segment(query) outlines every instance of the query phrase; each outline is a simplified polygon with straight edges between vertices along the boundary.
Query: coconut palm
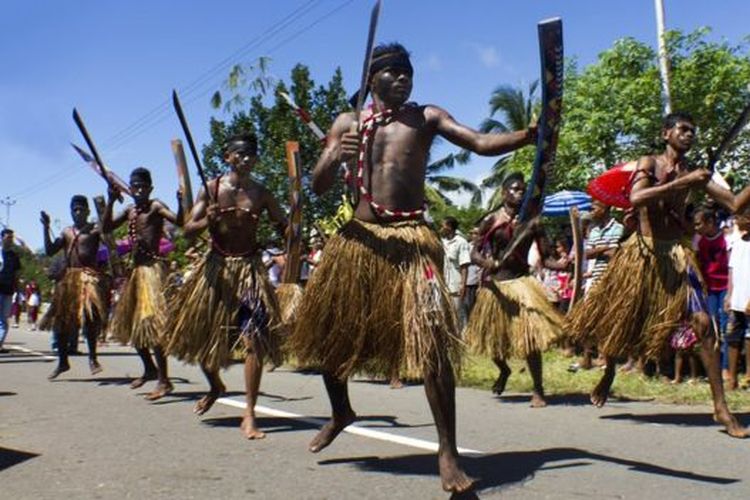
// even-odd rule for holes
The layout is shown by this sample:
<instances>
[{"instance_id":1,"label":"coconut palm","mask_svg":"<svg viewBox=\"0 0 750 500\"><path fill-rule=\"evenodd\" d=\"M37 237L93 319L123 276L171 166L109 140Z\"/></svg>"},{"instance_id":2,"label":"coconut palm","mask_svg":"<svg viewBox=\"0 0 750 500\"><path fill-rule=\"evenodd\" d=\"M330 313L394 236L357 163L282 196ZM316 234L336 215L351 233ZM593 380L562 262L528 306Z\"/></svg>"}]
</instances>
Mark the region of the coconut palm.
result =
<instances>
[{"instance_id":1,"label":"coconut palm","mask_svg":"<svg viewBox=\"0 0 750 500\"><path fill-rule=\"evenodd\" d=\"M536 80L530 84L526 96L521 89L506 85L502 85L496 88L490 98L490 116L481 123L480 130L484 132L504 133L526 129L533 120L539 104L536 94L539 82ZM508 172L509 161L515 153L510 153L500 157L492 167L491 174L480 183L481 188L496 189L487 204L491 207L497 205L500 197L500 187ZM500 115L500 119L494 118L496 114Z\"/></svg>"},{"instance_id":2,"label":"coconut palm","mask_svg":"<svg viewBox=\"0 0 750 500\"><path fill-rule=\"evenodd\" d=\"M434 162L429 163L426 169L426 196L430 204L447 205L453 205L452 201L447 197L446 193L450 192L467 191L471 193L471 198L470 203L473 205L481 205L482 201L482 193L480 188L475 184L463 178L441 175L445 171L457 165L463 165L469 162L470 156L470 151L463 150L457 153L451 153L444 157Z\"/></svg>"}]
</instances>

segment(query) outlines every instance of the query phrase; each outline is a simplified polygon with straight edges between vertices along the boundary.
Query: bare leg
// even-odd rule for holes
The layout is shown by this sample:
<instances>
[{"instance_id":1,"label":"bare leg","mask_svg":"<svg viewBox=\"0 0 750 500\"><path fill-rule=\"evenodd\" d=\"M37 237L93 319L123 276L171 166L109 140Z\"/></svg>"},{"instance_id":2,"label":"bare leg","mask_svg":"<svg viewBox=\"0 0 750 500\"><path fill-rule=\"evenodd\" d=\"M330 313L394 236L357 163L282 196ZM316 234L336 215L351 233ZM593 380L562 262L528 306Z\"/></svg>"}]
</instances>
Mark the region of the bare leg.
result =
<instances>
[{"instance_id":1,"label":"bare leg","mask_svg":"<svg viewBox=\"0 0 750 500\"><path fill-rule=\"evenodd\" d=\"M400 389L404 387L404 385L399 375L399 370L397 366L393 371L390 378L390 388L393 389Z\"/></svg>"},{"instance_id":2,"label":"bare leg","mask_svg":"<svg viewBox=\"0 0 750 500\"><path fill-rule=\"evenodd\" d=\"M498 357L492 359L500 371L499 375L492 388L492 392L498 395L502 395L505 389L508 379L512 372L509 366L506 361Z\"/></svg>"},{"instance_id":3,"label":"bare leg","mask_svg":"<svg viewBox=\"0 0 750 500\"><path fill-rule=\"evenodd\" d=\"M263 349L259 342L245 338L246 353L245 360L244 372L246 395L246 408L241 425L241 430L244 436L248 439L261 439L265 437L265 433L258 429L256 422L255 407L257 401L262 374L263 362Z\"/></svg>"},{"instance_id":4,"label":"bare leg","mask_svg":"<svg viewBox=\"0 0 750 500\"><path fill-rule=\"evenodd\" d=\"M727 382L727 388L730 390L737 390L739 385L738 382L739 361L740 353L740 344L732 341L728 346L728 366L729 376Z\"/></svg>"},{"instance_id":5,"label":"bare leg","mask_svg":"<svg viewBox=\"0 0 750 500\"><path fill-rule=\"evenodd\" d=\"M698 357L694 352L690 352L689 357L689 363L690 375L691 379L696 380L698 379Z\"/></svg>"},{"instance_id":6,"label":"bare leg","mask_svg":"<svg viewBox=\"0 0 750 500\"><path fill-rule=\"evenodd\" d=\"M603 376L593 391L590 398L593 405L597 407L602 407L607 401L610 389L616 374L616 364L614 358L609 357L605 357L606 364Z\"/></svg>"},{"instance_id":7,"label":"bare leg","mask_svg":"<svg viewBox=\"0 0 750 500\"><path fill-rule=\"evenodd\" d=\"M672 382L678 384L682 382L682 374L684 362L684 353L679 350L675 352L675 365L674 363L675 369L674 378Z\"/></svg>"},{"instance_id":8,"label":"bare leg","mask_svg":"<svg viewBox=\"0 0 750 500\"><path fill-rule=\"evenodd\" d=\"M102 368L97 359L97 342L100 328L90 322L84 326L85 335L89 352L89 365L91 374L94 375L101 372Z\"/></svg>"},{"instance_id":9,"label":"bare leg","mask_svg":"<svg viewBox=\"0 0 750 500\"><path fill-rule=\"evenodd\" d=\"M169 379L168 374L168 370L167 359L161 346L156 346L154 349L154 358L156 359L157 377L158 380L156 388L144 397L150 401L155 401L172 392L174 388Z\"/></svg>"},{"instance_id":10,"label":"bare leg","mask_svg":"<svg viewBox=\"0 0 750 500\"><path fill-rule=\"evenodd\" d=\"M130 387L132 389L136 389L141 387L148 381L157 379L157 368L152 359L149 350L146 348L137 348L136 350L144 366L144 371L142 376L135 379L131 382Z\"/></svg>"},{"instance_id":11,"label":"bare leg","mask_svg":"<svg viewBox=\"0 0 750 500\"><path fill-rule=\"evenodd\" d=\"M543 380L542 357L540 351L536 351L529 354L526 359L530 374L532 378L533 388L531 403L531 407L536 408L545 407L547 404L544 397Z\"/></svg>"},{"instance_id":12,"label":"bare leg","mask_svg":"<svg viewBox=\"0 0 750 500\"><path fill-rule=\"evenodd\" d=\"M347 382L336 379L332 374L324 373L323 378L332 409L332 417L312 440L309 446L311 452L316 453L328 446L340 433L347 426L356 420L356 415L351 407L348 394Z\"/></svg>"},{"instance_id":13,"label":"bare leg","mask_svg":"<svg viewBox=\"0 0 750 500\"><path fill-rule=\"evenodd\" d=\"M730 412L727 405L721 378L720 365L718 353L715 348L713 335L709 334L708 317L705 313L694 314L691 323L698 337L703 339L700 351L700 356L708 376L714 405L714 420L725 426L727 432L731 437L745 438L750 435L747 431Z\"/></svg>"},{"instance_id":14,"label":"bare leg","mask_svg":"<svg viewBox=\"0 0 750 500\"><path fill-rule=\"evenodd\" d=\"M425 367L424 385L430 408L434 418L438 434L439 446L438 454L439 468L443 489L450 492L461 493L469 490L473 487L475 480L467 476L458 464L458 454L456 444L455 419L455 384L451 366L448 360L444 359L437 367Z\"/></svg>"},{"instance_id":15,"label":"bare leg","mask_svg":"<svg viewBox=\"0 0 750 500\"><path fill-rule=\"evenodd\" d=\"M750 384L750 339L746 339L744 342L745 354L745 368L746 370L744 380L744 385Z\"/></svg>"},{"instance_id":16,"label":"bare leg","mask_svg":"<svg viewBox=\"0 0 750 500\"><path fill-rule=\"evenodd\" d=\"M54 332L57 336L58 365L48 377L49 380L53 380L59 376L60 374L70 370L70 367L68 359L68 348L69 340L67 332L58 331Z\"/></svg>"},{"instance_id":17,"label":"bare leg","mask_svg":"<svg viewBox=\"0 0 750 500\"><path fill-rule=\"evenodd\" d=\"M204 415L213 405L220 396L224 393L226 389L219 375L218 370L212 370L202 365L201 368L209 383L209 392L196 403L193 410L196 415Z\"/></svg>"}]
</instances>

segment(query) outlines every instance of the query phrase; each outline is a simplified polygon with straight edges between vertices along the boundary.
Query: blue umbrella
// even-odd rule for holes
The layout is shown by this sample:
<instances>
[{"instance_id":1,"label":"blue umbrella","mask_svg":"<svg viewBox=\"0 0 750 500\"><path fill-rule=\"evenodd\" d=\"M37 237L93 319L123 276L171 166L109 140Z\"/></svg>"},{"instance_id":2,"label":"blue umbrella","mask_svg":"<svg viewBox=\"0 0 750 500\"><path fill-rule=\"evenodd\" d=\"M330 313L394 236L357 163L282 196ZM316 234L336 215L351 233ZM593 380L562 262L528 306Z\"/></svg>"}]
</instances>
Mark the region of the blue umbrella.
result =
<instances>
[{"instance_id":1,"label":"blue umbrella","mask_svg":"<svg viewBox=\"0 0 750 500\"><path fill-rule=\"evenodd\" d=\"M591 196L584 192L578 191L561 191L548 196L544 198L542 214L546 216L564 216L569 214L569 208L576 207L580 210L590 210L591 206Z\"/></svg>"}]
</instances>

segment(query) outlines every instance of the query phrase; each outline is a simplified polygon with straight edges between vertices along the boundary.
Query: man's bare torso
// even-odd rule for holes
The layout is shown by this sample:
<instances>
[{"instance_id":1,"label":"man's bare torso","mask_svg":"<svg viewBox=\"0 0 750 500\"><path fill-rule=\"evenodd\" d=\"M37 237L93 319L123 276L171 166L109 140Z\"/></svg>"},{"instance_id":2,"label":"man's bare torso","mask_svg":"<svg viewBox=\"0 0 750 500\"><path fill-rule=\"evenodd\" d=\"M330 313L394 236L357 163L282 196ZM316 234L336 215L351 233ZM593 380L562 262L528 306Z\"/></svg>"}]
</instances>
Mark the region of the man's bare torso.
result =
<instances>
[{"instance_id":1,"label":"man's bare torso","mask_svg":"<svg viewBox=\"0 0 750 500\"><path fill-rule=\"evenodd\" d=\"M374 135L370 140L364 173L364 184L377 203L389 209L406 211L422 208L425 199L424 186L429 150L435 135L434 127L429 122L430 107L425 106L406 106L395 114L392 122L383 126L376 126ZM363 198L355 209L355 217L367 221L377 221L378 219L370 206ZM372 113L364 111L361 118L365 120Z\"/></svg>"},{"instance_id":2,"label":"man's bare torso","mask_svg":"<svg viewBox=\"0 0 750 500\"><path fill-rule=\"evenodd\" d=\"M687 207L690 196L690 191L682 190L677 190L668 195L646 205L639 209L639 230L642 235L661 239L672 240L682 238L689 224L685 217ZM687 174L688 170L685 165L678 167L670 167L664 155L653 156L652 168L645 173L649 174L650 187L671 181ZM640 173L636 175L644 175Z\"/></svg>"},{"instance_id":3,"label":"man's bare torso","mask_svg":"<svg viewBox=\"0 0 750 500\"><path fill-rule=\"evenodd\" d=\"M265 200L268 194L266 189L253 180L242 180L239 186L232 185L226 175L218 179L220 183L217 200L219 211L215 225L212 231L212 237L214 241L223 251L234 254L245 254L256 250L256 235L259 218L265 206ZM216 193L216 180L210 182L209 187L213 197Z\"/></svg>"},{"instance_id":4,"label":"man's bare torso","mask_svg":"<svg viewBox=\"0 0 750 500\"><path fill-rule=\"evenodd\" d=\"M93 268L97 268L97 254L100 244L100 234L98 229L91 224L88 224L81 229L71 226L64 229L63 232L64 250L67 258L67 264L69 268L80 268L84 267Z\"/></svg>"}]
</instances>

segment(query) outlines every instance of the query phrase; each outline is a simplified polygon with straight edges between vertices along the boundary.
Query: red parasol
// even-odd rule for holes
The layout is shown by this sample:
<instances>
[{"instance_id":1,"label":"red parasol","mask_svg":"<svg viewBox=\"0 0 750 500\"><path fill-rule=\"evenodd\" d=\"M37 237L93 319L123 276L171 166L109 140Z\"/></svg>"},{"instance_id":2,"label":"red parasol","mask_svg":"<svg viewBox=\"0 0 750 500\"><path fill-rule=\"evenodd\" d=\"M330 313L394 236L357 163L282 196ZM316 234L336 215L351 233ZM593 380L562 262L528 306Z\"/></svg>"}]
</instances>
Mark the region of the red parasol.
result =
<instances>
[{"instance_id":1,"label":"red parasol","mask_svg":"<svg viewBox=\"0 0 750 500\"><path fill-rule=\"evenodd\" d=\"M630 208L631 204L629 198L632 180L635 173L637 162L632 160L631 162L621 163L614 166L589 182L587 190L592 197L608 205L624 209Z\"/></svg>"}]
</instances>

